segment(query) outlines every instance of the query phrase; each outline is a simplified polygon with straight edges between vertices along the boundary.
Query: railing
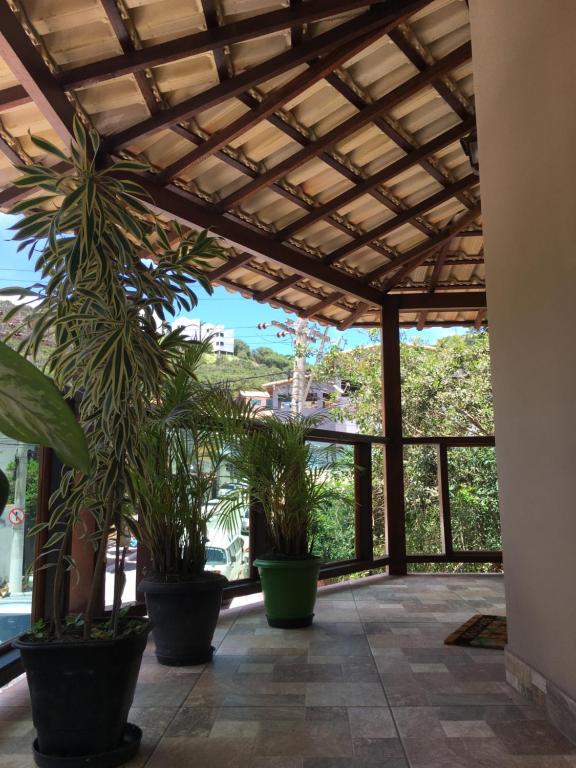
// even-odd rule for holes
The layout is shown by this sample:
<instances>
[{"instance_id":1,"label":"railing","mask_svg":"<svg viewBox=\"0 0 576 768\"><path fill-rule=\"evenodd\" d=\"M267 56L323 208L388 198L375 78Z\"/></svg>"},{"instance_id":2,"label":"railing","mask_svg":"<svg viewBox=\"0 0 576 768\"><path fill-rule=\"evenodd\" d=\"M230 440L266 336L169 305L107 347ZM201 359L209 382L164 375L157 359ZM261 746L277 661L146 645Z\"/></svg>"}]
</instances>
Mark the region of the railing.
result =
<instances>
[{"instance_id":1,"label":"railing","mask_svg":"<svg viewBox=\"0 0 576 768\"><path fill-rule=\"evenodd\" d=\"M320 579L324 580L351 574L388 568L398 546L400 565L406 573L411 564L488 563L498 564L502 562L502 551L484 550L464 551L455 549L453 540L448 451L452 448L471 448L494 447L496 441L490 436L450 437L407 437L402 440L404 446L423 445L436 446L438 470L437 482L440 514L440 524L442 551L438 553L405 553L405 520L390 520L386 515L386 509L378 511L385 520L386 540L386 554L374 555L374 520L378 510L373 509L373 450L375 446L390 446L390 440L384 436L354 434L329 430L315 430L309 435L312 441L353 447L354 501L354 558L327 562L320 569ZM254 504L250 513L250 562L266 551L265 519ZM252 593L260 590L256 569L252 565L249 577L230 584L226 591L228 598Z\"/></svg>"}]
</instances>

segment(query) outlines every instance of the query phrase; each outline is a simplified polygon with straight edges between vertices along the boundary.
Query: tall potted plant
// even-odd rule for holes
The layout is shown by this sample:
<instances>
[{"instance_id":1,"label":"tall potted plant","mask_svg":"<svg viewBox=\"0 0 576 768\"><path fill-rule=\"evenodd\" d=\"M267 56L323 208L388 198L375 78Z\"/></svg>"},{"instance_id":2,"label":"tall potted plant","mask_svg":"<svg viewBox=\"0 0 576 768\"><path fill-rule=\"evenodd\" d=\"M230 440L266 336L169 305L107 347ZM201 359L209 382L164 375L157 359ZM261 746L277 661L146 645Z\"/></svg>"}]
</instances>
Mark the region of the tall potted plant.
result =
<instances>
[{"instance_id":1,"label":"tall potted plant","mask_svg":"<svg viewBox=\"0 0 576 768\"><path fill-rule=\"evenodd\" d=\"M229 460L236 476L245 484L224 502L223 519L229 523L238 513L239 508L250 498L259 506L265 518L270 550L266 555L255 560L261 580L268 623L271 627L290 628L306 627L312 623L320 564L320 559L312 554L314 533L319 510L334 497L334 492L328 485L327 471L337 462L337 453L332 446L320 447L308 440L311 430L320 423L319 418L292 414L284 416L265 415L258 419L257 427L242 440L235 443Z\"/></svg>"},{"instance_id":2,"label":"tall potted plant","mask_svg":"<svg viewBox=\"0 0 576 768\"><path fill-rule=\"evenodd\" d=\"M26 248L43 280L22 294L34 301L31 335L21 344L21 352L34 357L49 332L56 342L48 357L47 370L57 386L78 402L78 419L86 436L91 464L89 472L80 473L66 467L58 490L51 500L51 519L34 527L34 534L46 530L45 566L54 568L52 616L17 640L31 691L34 724L37 730L36 761L68 766L72 757L91 765L119 765L136 750L142 733L126 722L150 625L147 620L125 617L120 612L124 575L120 536L116 536L114 604L110 618L100 620L96 614L106 561L107 542L112 531L121 531L123 512L130 491L129 472L144 471L141 434L149 402L156 396L173 349L181 340L176 333L162 340L156 318L197 303L192 285L198 280L207 286L198 268L198 262L219 252L215 243L204 234L184 237L172 248L167 227L149 214L141 188L126 177L143 166L125 160L105 167L99 161L99 137L76 120L70 158L40 137L32 139L39 148L71 163L71 171L63 174L39 165L22 167L19 187L40 187L43 193L18 204L12 212L20 215L13 236ZM67 616L65 593L66 573L76 566L69 552L73 531L85 528L94 549L94 569L84 616Z\"/></svg>"},{"instance_id":3,"label":"tall potted plant","mask_svg":"<svg viewBox=\"0 0 576 768\"><path fill-rule=\"evenodd\" d=\"M188 348L175 362L166 378L158 401L150 410L145 435L145 470L133 477L136 492L138 517L130 524L138 540L148 548L151 558L149 572L138 588L145 593L148 613L152 621L158 662L168 665L191 665L210 661L213 652L212 641L227 580L224 575L205 571L207 542L216 533L218 504L213 497L220 472L234 443L244 431L254 410L253 406L238 400L227 386L197 382L194 371L205 346L196 344Z\"/></svg>"}]
</instances>

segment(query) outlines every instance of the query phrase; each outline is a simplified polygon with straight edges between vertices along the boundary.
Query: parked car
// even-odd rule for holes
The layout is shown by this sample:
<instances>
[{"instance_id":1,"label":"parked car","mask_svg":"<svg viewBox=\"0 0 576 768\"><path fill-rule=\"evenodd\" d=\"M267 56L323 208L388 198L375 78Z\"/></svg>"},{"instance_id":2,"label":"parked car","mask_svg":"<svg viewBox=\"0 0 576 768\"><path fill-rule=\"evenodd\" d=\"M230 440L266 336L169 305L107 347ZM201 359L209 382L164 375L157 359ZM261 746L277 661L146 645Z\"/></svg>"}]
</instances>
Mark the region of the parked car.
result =
<instances>
[{"instance_id":1,"label":"parked car","mask_svg":"<svg viewBox=\"0 0 576 768\"><path fill-rule=\"evenodd\" d=\"M206 560L205 570L221 574L231 581L245 577L244 546L244 541L241 536L237 536L230 538L218 531L210 533L206 548L207 562Z\"/></svg>"}]
</instances>

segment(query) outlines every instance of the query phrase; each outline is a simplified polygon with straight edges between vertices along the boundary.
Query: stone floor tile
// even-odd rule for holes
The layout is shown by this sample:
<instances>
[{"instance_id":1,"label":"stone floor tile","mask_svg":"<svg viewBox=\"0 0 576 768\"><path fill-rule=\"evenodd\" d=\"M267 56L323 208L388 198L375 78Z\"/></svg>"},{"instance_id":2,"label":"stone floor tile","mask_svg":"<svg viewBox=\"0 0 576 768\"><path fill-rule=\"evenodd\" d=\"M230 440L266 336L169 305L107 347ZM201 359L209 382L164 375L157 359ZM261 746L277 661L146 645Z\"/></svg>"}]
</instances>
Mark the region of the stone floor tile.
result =
<instances>
[{"instance_id":1,"label":"stone floor tile","mask_svg":"<svg viewBox=\"0 0 576 768\"><path fill-rule=\"evenodd\" d=\"M179 710L168 726L166 732L166 737L208 737L216 718L218 709L214 708L202 707L190 708L186 707Z\"/></svg>"},{"instance_id":2,"label":"stone floor tile","mask_svg":"<svg viewBox=\"0 0 576 768\"><path fill-rule=\"evenodd\" d=\"M387 702L382 687L379 683L307 683L305 697L307 706L386 706Z\"/></svg>"},{"instance_id":3,"label":"stone floor tile","mask_svg":"<svg viewBox=\"0 0 576 768\"><path fill-rule=\"evenodd\" d=\"M404 758L404 751L400 739L396 737L390 738L353 738L353 744L354 756L359 759L368 762L377 762L383 758Z\"/></svg>"},{"instance_id":4,"label":"stone floor tile","mask_svg":"<svg viewBox=\"0 0 576 768\"><path fill-rule=\"evenodd\" d=\"M350 728L352 738L371 738L382 739L397 738L397 733L393 718L392 713L388 707L350 707L348 710L348 717Z\"/></svg>"},{"instance_id":5,"label":"stone floor tile","mask_svg":"<svg viewBox=\"0 0 576 768\"><path fill-rule=\"evenodd\" d=\"M191 765L200 766L204 768L251 768L253 754L254 740L238 737L234 738L213 739L198 737L165 737L158 745L147 763L145 768L174 768Z\"/></svg>"},{"instance_id":6,"label":"stone floor tile","mask_svg":"<svg viewBox=\"0 0 576 768\"><path fill-rule=\"evenodd\" d=\"M262 727L254 743L254 754L265 756L338 757L353 756L352 743L348 727L343 727L341 722L333 722L308 720L303 722L282 722L268 721L260 724Z\"/></svg>"},{"instance_id":7,"label":"stone floor tile","mask_svg":"<svg viewBox=\"0 0 576 768\"><path fill-rule=\"evenodd\" d=\"M495 733L488 723L482 720L454 720L442 721L441 719L440 723L445 734L449 738L460 738L464 737L479 738L495 738Z\"/></svg>"},{"instance_id":8,"label":"stone floor tile","mask_svg":"<svg viewBox=\"0 0 576 768\"><path fill-rule=\"evenodd\" d=\"M340 722L348 724L348 710L344 707L335 707L313 706L305 708L305 719L311 721L317 721Z\"/></svg>"},{"instance_id":9,"label":"stone floor tile","mask_svg":"<svg viewBox=\"0 0 576 768\"><path fill-rule=\"evenodd\" d=\"M572 745L549 721L544 720L532 720L518 721L513 723L507 722L495 722L490 724L498 737L504 744L509 752L516 755L548 755L576 753L576 746Z\"/></svg>"}]
</instances>

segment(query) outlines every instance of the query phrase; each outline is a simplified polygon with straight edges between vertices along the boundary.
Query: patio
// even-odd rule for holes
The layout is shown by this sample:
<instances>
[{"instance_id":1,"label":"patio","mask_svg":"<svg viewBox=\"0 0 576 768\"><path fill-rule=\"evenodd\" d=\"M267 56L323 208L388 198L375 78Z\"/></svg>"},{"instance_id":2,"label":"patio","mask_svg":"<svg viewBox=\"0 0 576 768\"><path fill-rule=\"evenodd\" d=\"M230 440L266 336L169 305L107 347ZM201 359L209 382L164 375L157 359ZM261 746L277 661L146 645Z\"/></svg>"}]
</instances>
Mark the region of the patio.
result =
<instances>
[{"instance_id":1,"label":"patio","mask_svg":"<svg viewBox=\"0 0 576 768\"><path fill-rule=\"evenodd\" d=\"M427 576L392 578L384 576L327 587L321 590L314 627L303 631L268 629L260 603L223 611L216 639L218 648L213 666L170 669L157 665L150 647L144 659L131 720L145 727L141 754L128 765L156 768L190 764L213 768L415 768L559 768L576 764L576 749L550 724L542 710L530 705L506 684L503 652L443 646L445 635L476 612L504 613L503 580L502 576ZM33 762L29 752L32 733L26 684L22 678L0 693L0 768L31 768Z\"/></svg>"}]
</instances>

